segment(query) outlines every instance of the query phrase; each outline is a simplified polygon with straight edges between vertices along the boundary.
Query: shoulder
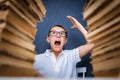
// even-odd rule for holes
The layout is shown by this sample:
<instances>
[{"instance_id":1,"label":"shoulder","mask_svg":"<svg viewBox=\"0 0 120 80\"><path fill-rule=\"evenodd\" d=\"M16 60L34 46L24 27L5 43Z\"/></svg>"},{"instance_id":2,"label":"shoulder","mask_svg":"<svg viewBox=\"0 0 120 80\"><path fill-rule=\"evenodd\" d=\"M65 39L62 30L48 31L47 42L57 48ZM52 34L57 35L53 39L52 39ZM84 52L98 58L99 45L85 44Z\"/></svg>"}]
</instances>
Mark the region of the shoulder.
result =
<instances>
[{"instance_id":1,"label":"shoulder","mask_svg":"<svg viewBox=\"0 0 120 80\"><path fill-rule=\"evenodd\" d=\"M69 49L63 50L63 54L66 55L71 55L77 53L78 53L78 48L73 48L75 49Z\"/></svg>"},{"instance_id":2,"label":"shoulder","mask_svg":"<svg viewBox=\"0 0 120 80\"><path fill-rule=\"evenodd\" d=\"M64 53L63 53L67 59L69 59L71 61L75 62L75 63L80 61L81 60L79 56L79 53L78 48L73 48L75 49L65 50L64 49Z\"/></svg>"},{"instance_id":3,"label":"shoulder","mask_svg":"<svg viewBox=\"0 0 120 80\"><path fill-rule=\"evenodd\" d=\"M43 59L44 59L45 54L43 53L39 54L36 54L35 57L35 62L38 62L42 60Z\"/></svg>"},{"instance_id":4,"label":"shoulder","mask_svg":"<svg viewBox=\"0 0 120 80\"><path fill-rule=\"evenodd\" d=\"M42 54L37 54L36 53L35 58L39 58L45 56L45 53L40 53Z\"/></svg>"},{"instance_id":5,"label":"shoulder","mask_svg":"<svg viewBox=\"0 0 120 80\"><path fill-rule=\"evenodd\" d=\"M72 53L78 51L78 48L73 48L75 49L69 49L63 50L63 53Z\"/></svg>"},{"instance_id":6,"label":"shoulder","mask_svg":"<svg viewBox=\"0 0 120 80\"><path fill-rule=\"evenodd\" d=\"M48 52L48 51L47 49L44 53L36 54L35 56L35 60L40 59L38 60L45 58Z\"/></svg>"}]
</instances>

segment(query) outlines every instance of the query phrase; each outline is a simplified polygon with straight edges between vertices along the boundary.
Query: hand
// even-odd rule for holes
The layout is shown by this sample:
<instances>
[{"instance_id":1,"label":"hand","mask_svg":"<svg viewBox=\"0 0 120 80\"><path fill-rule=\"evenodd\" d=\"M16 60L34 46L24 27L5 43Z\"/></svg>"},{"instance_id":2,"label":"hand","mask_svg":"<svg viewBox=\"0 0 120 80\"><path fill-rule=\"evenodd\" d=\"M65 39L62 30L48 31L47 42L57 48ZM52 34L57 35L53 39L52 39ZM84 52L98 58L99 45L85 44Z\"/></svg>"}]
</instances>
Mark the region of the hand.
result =
<instances>
[{"instance_id":1,"label":"hand","mask_svg":"<svg viewBox=\"0 0 120 80\"><path fill-rule=\"evenodd\" d=\"M83 35L87 43L90 43L91 41L87 39L87 33L88 33L85 29L75 18L71 16L67 16L67 17L71 22L73 25L71 28L77 28Z\"/></svg>"},{"instance_id":2,"label":"hand","mask_svg":"<svg viewBox=\"0 0 120 80\"><path fill-rule=\"evenodd\" d=\"M71 16L67 16L67 17L71 22L73 25L71 28L75 28L79 29L79 27L83 27L75 18Z\"/></svg>"}]
</instances>

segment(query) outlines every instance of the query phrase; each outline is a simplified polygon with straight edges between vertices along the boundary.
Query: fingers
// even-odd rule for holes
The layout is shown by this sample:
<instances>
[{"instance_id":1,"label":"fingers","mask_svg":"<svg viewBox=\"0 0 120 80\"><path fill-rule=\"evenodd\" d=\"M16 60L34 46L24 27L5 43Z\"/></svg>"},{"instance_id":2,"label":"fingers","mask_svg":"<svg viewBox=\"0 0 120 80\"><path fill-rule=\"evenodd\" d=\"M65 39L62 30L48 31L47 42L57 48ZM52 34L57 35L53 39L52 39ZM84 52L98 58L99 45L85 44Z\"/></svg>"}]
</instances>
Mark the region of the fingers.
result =
<instances>
[{"instance_id":1,"label":"fingers","mask_svg":"<svg viewBox=\"0 0 120 80\"><path fill-rule=\"evenodd\" d=\"M67 18L71 21L72 21L72 17L71 16L67 16Z\"/></svg>"},{"instance_id":2,"label":"fingers","mask_svg":"<svg viewBox=\"0 0 120 80\"><path fill-rule=\"evenodd\" d=\"M71 22L73 25L75 23L75 19L71 16L67 16L67 17Z\"/></svg>"},{"instance_id":3,"label":"fingers","mask_svg":"<svg viewBox=\"0 0 120 80\"><path fill-rule=\"evenodd\" d=\"M72 27L71 25L71 29L73 29L77 28L76 25L76 21L75 23L76 20L71 16L67 16L67 17L73 25Z\"/></svg>"},{"instance_id":4,"label":"fingers","mask_svg":"<svg viewBox=\"0 0 120 80\"><path fill-rule=\"evenodd\" d=\"M75 26L71 26L71 29L77 29L77 27Z\"/></svg>"},{"instance_id":5,"label":"fingers","mask_svg":"<svg viewBox=\"0 0 120 80\"><path fill-rule=\"evenodd\" d=\"M68 15L67 18L70 18L72 16Z\"/></svg>"},{"instance_id":6,"label":"fingers","mask_svg":"<svg viewBox=\"0 0 120 80\"><path fill-rule=\"evenodd\" d=\"M67 16L67 18L71 21L73 21L75 19L71 16Z\"/></svg>"}]
</instances>

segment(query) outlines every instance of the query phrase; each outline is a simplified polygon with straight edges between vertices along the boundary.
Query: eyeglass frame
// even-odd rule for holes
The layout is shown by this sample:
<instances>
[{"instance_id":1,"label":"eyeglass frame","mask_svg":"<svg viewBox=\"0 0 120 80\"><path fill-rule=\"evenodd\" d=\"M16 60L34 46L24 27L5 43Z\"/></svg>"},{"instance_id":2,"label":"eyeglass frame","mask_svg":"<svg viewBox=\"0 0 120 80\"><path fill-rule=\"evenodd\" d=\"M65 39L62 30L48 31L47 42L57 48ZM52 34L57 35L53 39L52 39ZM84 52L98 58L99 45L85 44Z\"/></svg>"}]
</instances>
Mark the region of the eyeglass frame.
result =
<instances>
[{"instance_id":1,"label":"eyeglass frame","mask_svg":"<svg viewBox=\"0 0 120 80\"><path fill-rule=\"evenodd\" d=\"M59 32L60 37L67 37L67 32L65 31L56 31L52 30L48 32L50 33L48 35L49 37L51 32L56 32L55 33L54 35L52 34L51 36L57 36ZM64 32L66 34L62 36L62 34L60 33Z\"/></svg>"}]
</instances>

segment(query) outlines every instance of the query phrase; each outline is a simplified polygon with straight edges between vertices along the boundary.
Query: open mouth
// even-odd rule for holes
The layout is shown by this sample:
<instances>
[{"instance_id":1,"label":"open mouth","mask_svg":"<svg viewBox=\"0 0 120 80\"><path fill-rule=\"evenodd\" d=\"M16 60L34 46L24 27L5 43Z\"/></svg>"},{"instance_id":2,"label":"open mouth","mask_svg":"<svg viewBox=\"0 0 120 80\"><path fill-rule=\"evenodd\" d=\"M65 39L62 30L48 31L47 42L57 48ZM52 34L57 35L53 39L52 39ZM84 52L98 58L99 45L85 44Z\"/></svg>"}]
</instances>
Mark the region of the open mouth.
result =
<instances>
[{"instance_id":1,"label":"open mouth","mask_svg":"<svg viewBox=\"0 0 120 80\"><path fill-rule=\"evenodd\" d=\"M59 41L55 41L54 45L55 44L57 46L58 46L62 43Z\"/></svg>"}]
</instances>

